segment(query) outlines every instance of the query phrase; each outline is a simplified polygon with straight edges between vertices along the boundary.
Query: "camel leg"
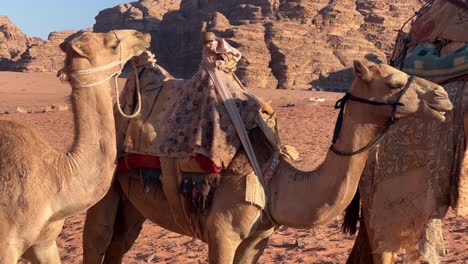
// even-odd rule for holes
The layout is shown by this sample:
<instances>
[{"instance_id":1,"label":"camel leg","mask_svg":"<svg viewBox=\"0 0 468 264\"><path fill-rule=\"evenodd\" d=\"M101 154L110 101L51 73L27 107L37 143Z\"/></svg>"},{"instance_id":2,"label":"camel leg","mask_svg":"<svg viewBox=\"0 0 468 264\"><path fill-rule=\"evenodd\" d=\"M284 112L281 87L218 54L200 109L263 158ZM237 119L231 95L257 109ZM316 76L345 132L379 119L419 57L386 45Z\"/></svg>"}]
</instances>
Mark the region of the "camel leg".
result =
<instances>
[{"instance_id":1,"label":"camel leg","mask_svg":"<svg viewBox=\"0 0 468 264\"><path fill-rule=\"evenodd\" d=\"M257 263L258 259L259 259L268 243L269 238L274 232L274 228L270 228L270 229L259 234L248 238L243 241L239 246L236 252L234 263L243 264L243 263L248 264L252 264Z\"/></svg>"},{"instance_id":2,"label":"camel leg","mask_svg":"<svg viewBox=\"0 0 468 264\"><path fill-rule=\"evenodd\" d=\"M0 244L0 263L3 264L15 264L17 263L20 256L19 251L17 248L10 246L6 246L2 244Z\"/></svg>"},{"instance_id":3,"label":"camel leg","mask_svg":"<svg viewBox=\"0 0 468 264\"><path fill-rule=\"evenodd\" d=\"M29 247L23 255L23 257L29 260L33 263L46 263L57 264L61 263L58 249L56 244L56 240L63 228L64 223L65 219L50 223L44 227L43 231L42 229L43 235L37 240L41 241Z\"/></svg>"},{"instance_id":4,"label":"camel leg","mask_svg":"<svg viewBox=\"0 0 468 264\"><path fill-rule=\"evenodd\" d=\"M25 252L24 257L29 260L34 264L60 264L61 262L55 239L50 241L47 241L36 244L32 246Z\"/></svg>"},{"instance_id":5,"label":"camel leg","mask_svg":"<svg viewBox=\"0 0 468 264\"><path fill-rule=\"evenodd\" d=\"M234 259L236 254L237 249L241 242L256 233L260 220L261 210L257 207L243 202L239 203L233 202L235 194L230 193L226 190L221 189L216 192L220 194L213 202L213 211L208 218L207 225L209 236L208 242L209 252L209 264L219 264L234 263Z\"/></svg>"},{"instance_id":6,"label":"camel leg","mask_svg":"<svg viewBox=\"0 0 468 264\"><path fill-rule=\"evenodd\" d=\"M391 252L384 252L380 253L370 253L372 254L373 264L392 264L393 262L393 253ZM369 227L365 225L365 221L362 222L365 226L367 236L371 252L374 252L375 250L378 246L377 244L373 243L374 240L372 236L372 230L369 230Z\"/></svg>"},{"instance_id":7,"label":"camel leg","mask_svg":"<svg viewBox=\"0 0 468 264\"><path fill-rule=\"evenodd\" d=\"M107 249L111 242L113 234L114 225L119 203L121 199L121 194L119 184L115 181L112 185L107 194L96 204L87 211L83 235L83 263L102 263L103 258Z\"/></svg>"},{"instance_id":8,"label":"camel leg","mask_svg":"<svg viewBox=\"0 0 468 264\"><path fill-rule=\"evenodd\" d=\"M373 264L373 257L371 253L372 252L369 241L367 233L365 226L365 222L363 218L361 218L360 223L359 230L356 237L353 247L346 263L347 264Z\"/></svg>"},{"instance_id":9,"label":"camel leg","mask_svg":"<svg viewBox=\"0 0 468 264\"><path fill-rule=\"evenodd\" d=\"M145 219L138 211L130 202L130 200L122 199L119 205L115 224L114 225L114 231L111 243L105 255L104 263L121 263L124 255L131 248L141 231Z\"/></svg>"}]
</instances>

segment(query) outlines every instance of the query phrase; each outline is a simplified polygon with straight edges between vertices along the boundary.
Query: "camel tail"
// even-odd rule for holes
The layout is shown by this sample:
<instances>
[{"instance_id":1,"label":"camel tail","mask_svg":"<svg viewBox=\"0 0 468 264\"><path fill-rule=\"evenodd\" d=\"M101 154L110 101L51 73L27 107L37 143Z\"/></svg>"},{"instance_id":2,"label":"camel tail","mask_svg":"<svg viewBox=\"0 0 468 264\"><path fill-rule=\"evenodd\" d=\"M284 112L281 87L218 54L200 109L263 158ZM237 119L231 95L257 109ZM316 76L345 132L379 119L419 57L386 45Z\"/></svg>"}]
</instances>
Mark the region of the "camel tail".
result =
<instances>
[{"instance_id":1,"label":"camel tail","mask_svg":"<svg viewBox=\"0 0 468 264\"><path fill-rule=\"evenodd\" d=\"M357 224L359 220L360 214L360 197L359 190L357 190L357 191L351 202L345 210L345 213L343 223L341 227L341 228L344 234L348 233L352 235L356 234L357 228Z\"/></svg>"}]
</instances>

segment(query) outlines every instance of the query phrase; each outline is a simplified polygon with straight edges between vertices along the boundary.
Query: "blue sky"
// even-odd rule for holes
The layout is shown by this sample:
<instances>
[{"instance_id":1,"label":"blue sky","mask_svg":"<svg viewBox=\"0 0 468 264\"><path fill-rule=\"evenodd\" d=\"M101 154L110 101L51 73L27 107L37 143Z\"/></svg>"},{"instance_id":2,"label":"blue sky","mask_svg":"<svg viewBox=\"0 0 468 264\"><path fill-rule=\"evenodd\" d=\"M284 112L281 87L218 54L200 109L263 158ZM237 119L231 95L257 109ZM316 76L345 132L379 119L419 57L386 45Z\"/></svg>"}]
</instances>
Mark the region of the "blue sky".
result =
<instances>
[{"instance_id":1,"label":"blue sky","mask_svg":"<svg viewBox=\"0 0 468 264\"><path fill-rule=\"evenodd\" d=\"M113 7L123 3L127 3L137 1L133 0L124 1L120 0L48 0L44 1L32 0L0 0L0 15L5 15L9 17L11 21L17 25L22 31L30 37L39 37L43 39L47 39L48 34L53 31L58 31L72 29L78 29L91 28L95 22L95 17L102 9Z\"/></svg>"}]
</instances>

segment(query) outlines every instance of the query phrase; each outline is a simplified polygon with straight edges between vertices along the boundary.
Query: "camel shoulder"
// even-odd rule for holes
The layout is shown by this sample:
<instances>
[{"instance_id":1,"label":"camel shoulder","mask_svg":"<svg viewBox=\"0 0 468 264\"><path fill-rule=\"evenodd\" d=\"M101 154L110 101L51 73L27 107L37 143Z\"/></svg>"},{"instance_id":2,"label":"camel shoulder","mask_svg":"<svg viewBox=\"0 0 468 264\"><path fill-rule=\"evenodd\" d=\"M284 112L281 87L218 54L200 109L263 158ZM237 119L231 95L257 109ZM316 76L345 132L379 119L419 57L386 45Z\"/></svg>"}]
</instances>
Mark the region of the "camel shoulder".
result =
<instances>
[{"instance_id":1,"label":"camel shoulder","mask_svg":"<svg viewBox=\"0 0 468 264\"><path fill-rule=\"evenodd\" d=\"M4 120L0 120L0 150L4 153L4 151L11 151L13 150L17 153L22 151L29 151L30 154L34 153L34 149L40 149L42 153L47 152L52 150L51 146L44 139L35 129L24 125L17 122Z\"/></svg>"}]
</instances>

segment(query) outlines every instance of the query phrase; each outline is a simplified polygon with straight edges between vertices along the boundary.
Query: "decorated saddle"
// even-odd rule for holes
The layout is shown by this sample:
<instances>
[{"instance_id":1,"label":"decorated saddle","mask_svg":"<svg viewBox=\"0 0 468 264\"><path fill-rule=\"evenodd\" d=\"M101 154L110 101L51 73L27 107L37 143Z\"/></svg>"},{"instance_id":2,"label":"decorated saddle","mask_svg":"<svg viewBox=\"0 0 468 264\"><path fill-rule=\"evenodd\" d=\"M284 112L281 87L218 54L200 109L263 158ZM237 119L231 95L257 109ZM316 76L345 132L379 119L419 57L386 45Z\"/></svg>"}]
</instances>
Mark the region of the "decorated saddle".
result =
<instances>
[{"instance_id":1,"label":"decorated saddle","mask_svg":"<svg viewBox=\"0 0 468 264\"><path fill-rule=\"evenodd\" d=\"M212 192L221 180L220 173L227 168L242 145L223 103L208 74L201 70L191 79L186 80L176 79L160 66L156 64L154 57L149 51L134 60L138 76L138 87L135 74L130 74L120 97L122 110L126 113L133 113L138 107L138 95L141 94L141 112L134 118L128 119L116 114L118 161L117 170L121 172L136 170L144 179L146 192L154 187L161 188L170 205L175 221L184 226L187 234L200 237L192 223L193 214L200 215L206 211ZM220 75L231 93L247 132L257 128L265 132L265 136L273 149L278 149L278 140L276 136L276 119L273 110L265 103L244 90L230 72L220 71ZM246 186L245 201L264 209L266 203L266 199L263 187L255 173L246 174ZM267 163L272 165L262 168L265 172L270 170L278 156L273 155Z\"/></svg>"}]
</instances>

